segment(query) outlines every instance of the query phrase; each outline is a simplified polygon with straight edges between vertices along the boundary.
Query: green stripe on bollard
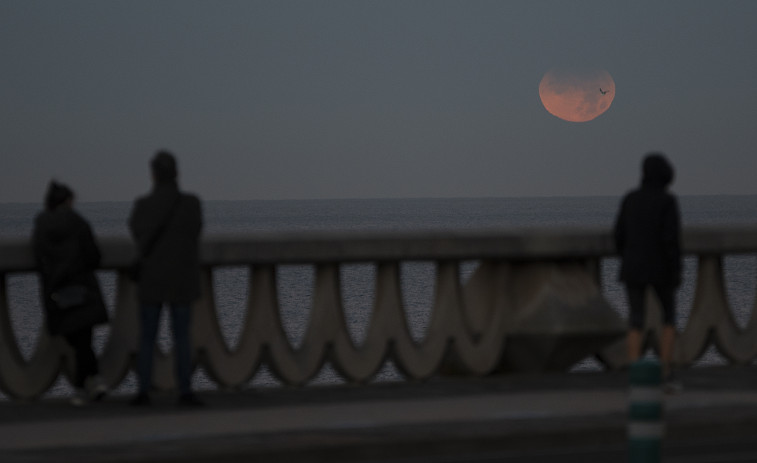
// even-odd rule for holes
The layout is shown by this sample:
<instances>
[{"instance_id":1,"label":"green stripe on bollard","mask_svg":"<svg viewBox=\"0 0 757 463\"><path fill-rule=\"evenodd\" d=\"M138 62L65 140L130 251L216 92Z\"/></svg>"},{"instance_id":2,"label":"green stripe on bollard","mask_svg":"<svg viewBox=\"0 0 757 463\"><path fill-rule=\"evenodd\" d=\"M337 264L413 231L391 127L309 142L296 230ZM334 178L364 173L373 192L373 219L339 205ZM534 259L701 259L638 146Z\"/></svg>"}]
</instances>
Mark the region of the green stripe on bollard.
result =
<instances>
[{"instance_id":1,"label":"green stripe on bollard","mask_svg":"<svg viewBox=\"0 0 757 463\"><path fill-rule=\"evenodd\" d=\"M658 386L662 384L662 372L659 362L649 359L643 359L631 364L629 370L629 381L632 386L642 386L646 385L653 386Z\"/></svg>"},{"instance_id":2,"label":"green stripe on bollard","mask_svg":"<svg viewBox=\"0 0 757 463\"><path fill-rule=\"evenodd\" d=\"M662 403L635 403L631 402L629 409L629 419L632 421L654 421L658 422L661 421L663 413L663 408Z\"/></svg>"}]
</instances>

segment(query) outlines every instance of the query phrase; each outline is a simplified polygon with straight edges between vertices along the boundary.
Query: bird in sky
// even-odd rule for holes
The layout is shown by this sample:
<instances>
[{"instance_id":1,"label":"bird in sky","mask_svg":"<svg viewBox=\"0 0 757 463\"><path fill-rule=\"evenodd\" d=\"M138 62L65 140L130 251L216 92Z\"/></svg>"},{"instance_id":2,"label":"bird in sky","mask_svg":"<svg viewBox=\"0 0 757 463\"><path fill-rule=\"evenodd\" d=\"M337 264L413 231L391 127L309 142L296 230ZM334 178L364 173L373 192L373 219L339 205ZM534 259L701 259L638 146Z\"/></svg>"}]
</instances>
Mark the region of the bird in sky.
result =
<instances>
[{"instance_id":1,"label":"bird in sky","mask_svg":"<svg viewBox=\"0 0 757 463\"><path fill-rule=\"evenodd\" d=\"M604 95L609 91L603 91L602 88L599 88L600 93L603 95Z\"/></svg>"}]
</instances>

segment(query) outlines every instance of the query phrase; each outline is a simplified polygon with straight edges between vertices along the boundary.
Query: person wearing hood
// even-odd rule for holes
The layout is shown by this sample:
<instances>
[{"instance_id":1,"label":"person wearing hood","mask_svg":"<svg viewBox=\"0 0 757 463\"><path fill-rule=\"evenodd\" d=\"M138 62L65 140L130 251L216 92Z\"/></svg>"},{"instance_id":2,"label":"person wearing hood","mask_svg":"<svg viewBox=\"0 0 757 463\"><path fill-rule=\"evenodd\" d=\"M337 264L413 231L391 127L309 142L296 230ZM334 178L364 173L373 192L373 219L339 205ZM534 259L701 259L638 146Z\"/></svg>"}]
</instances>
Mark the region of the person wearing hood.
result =
<instances>
[{"instance_id":1,"label":"person wearing hood","mask_svg":"<svg viewBox=\"0 0 757 463\"><path fill-rule=\"evenodd\" d=\"M72 405L82 406L91 400L101 400L108 388L100 376L97 360L92 347L92 333L94 325L108 322L108 315L95 273L100 263L100 253L91 228L87 221L73 209L74 193L67 186L52 181L49 185L45 200L45 208L35 219L32 240L32 246L37 267L40 274L43 303L47 332L53 336L62 336L74 352L74 371L72 377L75 392L71 400Z\"/></svg>"},{"instance_id":2,"label":"person wearing hood","mask_svg":"<svg viewBox=\"0 0 757 463\"><path fill-rule=\"evenodd\" d=\"M663 328L659 346L664 378L668 384L673 384L671 373L671 364L676 333L675 324L676 320L675 299L677 289L681 282L681 252L680 245L681 221L677 197L667 190L674 177L673 167L662 153L650 153L643 159L641 186L624 196L614 227L614 242L621 258L620 281L625 283L629 306L629 330L627 338L629 362L634 362L640 357L642 348L642 334L645 322L645 296L648 287L653 289L661 305L663 314Z\"/></svg>"}]
</instances>

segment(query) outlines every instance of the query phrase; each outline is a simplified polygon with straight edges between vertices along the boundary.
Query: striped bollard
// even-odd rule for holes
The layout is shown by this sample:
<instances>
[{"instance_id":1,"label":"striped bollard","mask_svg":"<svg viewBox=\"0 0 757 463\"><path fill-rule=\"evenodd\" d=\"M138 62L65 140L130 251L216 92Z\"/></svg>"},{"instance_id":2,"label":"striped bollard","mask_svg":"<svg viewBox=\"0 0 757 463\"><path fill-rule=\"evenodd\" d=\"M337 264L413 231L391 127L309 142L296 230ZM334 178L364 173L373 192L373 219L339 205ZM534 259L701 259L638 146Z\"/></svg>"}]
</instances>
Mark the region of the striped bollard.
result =
<instances>
[{"instance_id":1,"label":"striped bollard","mask_svg":"<svg viewBox=\"0 0 757 463\"><path fill-rule=\"evenodd\" d=\"M663 416L662 374L660 363L654 358L645 358L631 364L629 372L630 389L628 430L630 463L659 463L661 459L661 444L664 431Z\"/></svg>"}]
</instances>

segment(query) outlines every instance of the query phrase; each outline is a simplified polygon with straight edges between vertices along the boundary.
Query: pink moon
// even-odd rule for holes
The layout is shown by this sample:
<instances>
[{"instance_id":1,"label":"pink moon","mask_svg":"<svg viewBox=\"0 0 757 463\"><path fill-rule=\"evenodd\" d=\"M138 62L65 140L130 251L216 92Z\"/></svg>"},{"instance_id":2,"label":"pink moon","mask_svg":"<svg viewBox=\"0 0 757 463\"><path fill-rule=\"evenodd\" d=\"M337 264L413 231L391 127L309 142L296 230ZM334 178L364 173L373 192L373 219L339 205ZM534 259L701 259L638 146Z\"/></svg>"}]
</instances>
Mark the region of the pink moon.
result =
<instances>
[{"instance_id":1,"label":"pink moon","mask_svg":"<svg viewBox=\"0 0 757 463\"><path fill-rule=\"evenodd\" d=\"M585 122L595 119L609 109L615 95L615 83L611 75L606 70L598 69L556 69L548 70L539 84L539 94L542 104L549 113L561 119L572 122Z\"/></svg>"}]
</instances>

